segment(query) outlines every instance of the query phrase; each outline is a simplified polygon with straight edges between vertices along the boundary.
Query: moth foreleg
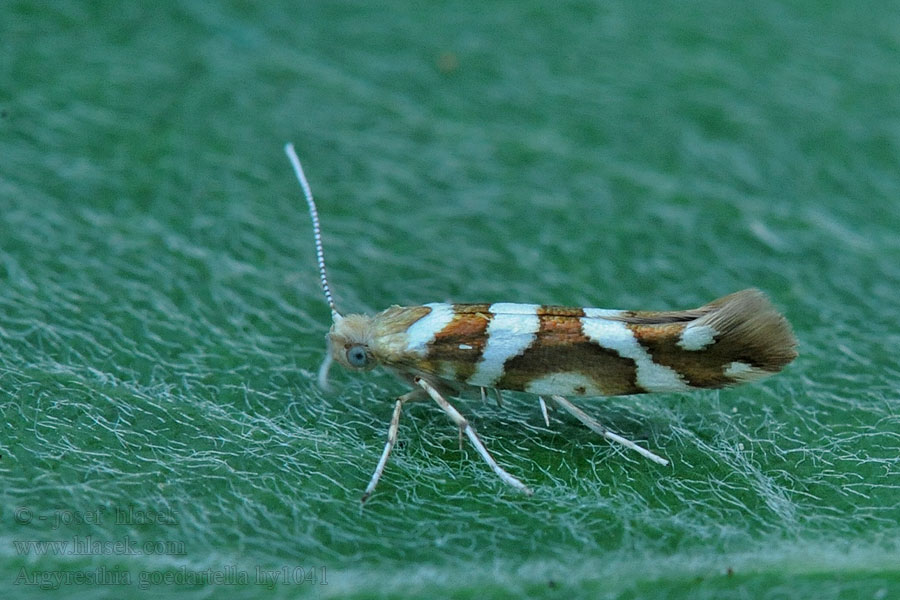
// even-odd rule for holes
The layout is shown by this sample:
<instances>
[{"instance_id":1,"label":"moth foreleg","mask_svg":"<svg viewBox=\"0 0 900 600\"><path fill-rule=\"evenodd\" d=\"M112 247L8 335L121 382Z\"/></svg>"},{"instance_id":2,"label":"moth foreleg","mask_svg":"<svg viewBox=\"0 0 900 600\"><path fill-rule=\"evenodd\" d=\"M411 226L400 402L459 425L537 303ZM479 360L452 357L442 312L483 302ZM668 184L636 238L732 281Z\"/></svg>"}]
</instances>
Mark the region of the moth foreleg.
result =
<instances>
[{"instance_id":1,"label":"moth foreleg","mask_svg":"<svg viewBox=\"0 0 900 600\"><path fill-rule=\"evenodd\" d=\"M591 430L599 434L609 440L620 444L663 466L667 466L670 462L639 446L633 442L611 431L562 396L554 395L550 397L562 408L568 412Z\"/></svg>"},{"instance_id":2,"label":"moth foreleg","mask_svg":"<svg viewBox=\"0 0 900 600\"><path fill-rule=\"evenodd\" d=\"M403 403L415 398L414 392L418 392L421 390L414 390L397 399L392 416L389 428L387 441L380 459L361 500L364 503L373 492L383 472L388 459L397 439L400 417Z\"/></svg>"},{"instance_id":3,"label":"moth foreleg","mask_svg":"<svg viewBox=\"0 0 900 600\"><path fill-rule=\"evenodd\" d=\"M427 381L421 378L416 378L414 382L427 392L467 437L484 460L501 479L509 485L529 495L533 492L518 479L510 474L497 464L477 435L474 429L462 415L442 396L438 390Z\"/></svg>"}]
</instances>

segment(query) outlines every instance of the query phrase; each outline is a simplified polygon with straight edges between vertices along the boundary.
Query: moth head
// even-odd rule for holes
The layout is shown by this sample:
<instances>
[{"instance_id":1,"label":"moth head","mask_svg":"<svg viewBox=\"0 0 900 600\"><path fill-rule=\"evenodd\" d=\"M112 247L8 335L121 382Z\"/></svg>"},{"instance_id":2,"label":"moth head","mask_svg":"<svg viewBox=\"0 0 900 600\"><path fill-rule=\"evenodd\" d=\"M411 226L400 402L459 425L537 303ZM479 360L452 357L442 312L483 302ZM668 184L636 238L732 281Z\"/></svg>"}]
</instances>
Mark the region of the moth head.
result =
<instances>
[{"instance_id":1,"label":"moth head","mask_svg":"<svg viewBox=\"0 0 900 600\"><path fill-rule=\"evenodd\" d=\"M356 314L342 317L334 321L328 335L328 344L332 358L346 368L357 370L368 370L377 366L377 361L372 351L372 343L374 335L373 326L373 317L366 315Z\"/></svg>"}]
</instances>

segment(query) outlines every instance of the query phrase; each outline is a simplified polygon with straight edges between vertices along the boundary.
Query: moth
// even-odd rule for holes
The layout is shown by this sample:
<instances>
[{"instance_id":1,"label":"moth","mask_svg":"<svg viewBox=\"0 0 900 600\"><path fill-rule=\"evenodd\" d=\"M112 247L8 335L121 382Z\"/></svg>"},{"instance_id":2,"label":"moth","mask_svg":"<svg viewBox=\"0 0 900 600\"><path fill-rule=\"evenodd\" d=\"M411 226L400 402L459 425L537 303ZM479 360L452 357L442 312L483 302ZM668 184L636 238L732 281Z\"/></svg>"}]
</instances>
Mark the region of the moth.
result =
<instances>
[{"instance_id":1,"label":"moth","mask_svg":"<svg viewBox=\"0 0 900 600\"><path fill-rule=\"evenodd\" d=\"M513 303L471 304L430 303L419 306L393 306L374 315L338 313L328 283L318 213L310 187L291 143L284 147L303 191L312 220L320 281L333 321L327 336L328 353L319 371L319 384L325 388L332 360L356 372L385 366L414 388L395 401L385 446L361 501L365 502L373 493L397 439L402 408L406 402L430 398L440 406L494 472L505 483L529 495L532 490L496 463L471 424L446 398L468 389L494 390L499 404L502 389L537 395L545 422L549 425L545 396L599 435L635 451L662 466L668 461L611 431L571 402L568 398L670 392L720 388L746 383L777 373L797 356L795 338L788 322L758 289L741 290L694 309L671 311L639 311Z\"/></svg>"}]
</instances>

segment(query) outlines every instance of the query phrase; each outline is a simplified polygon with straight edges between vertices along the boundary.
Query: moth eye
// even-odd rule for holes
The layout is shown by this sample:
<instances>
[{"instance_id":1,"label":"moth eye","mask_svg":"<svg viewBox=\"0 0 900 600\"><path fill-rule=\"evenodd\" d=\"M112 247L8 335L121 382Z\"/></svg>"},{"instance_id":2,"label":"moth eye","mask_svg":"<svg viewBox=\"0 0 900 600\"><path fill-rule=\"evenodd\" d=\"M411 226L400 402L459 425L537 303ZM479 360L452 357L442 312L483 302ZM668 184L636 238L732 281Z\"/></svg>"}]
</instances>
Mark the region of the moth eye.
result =
<instances>
[{"instance_id":1,"label":"moth eye","mask_svg":"<svg viewBox=\"0 0 900 600\"><path fill-rule=\"evenodd\" d=\"M363 367L367 366L368 360L368 355L364 346L362 345L354 345L346 350L347 363L354 367Z\"/></svg>"}]
</instances>

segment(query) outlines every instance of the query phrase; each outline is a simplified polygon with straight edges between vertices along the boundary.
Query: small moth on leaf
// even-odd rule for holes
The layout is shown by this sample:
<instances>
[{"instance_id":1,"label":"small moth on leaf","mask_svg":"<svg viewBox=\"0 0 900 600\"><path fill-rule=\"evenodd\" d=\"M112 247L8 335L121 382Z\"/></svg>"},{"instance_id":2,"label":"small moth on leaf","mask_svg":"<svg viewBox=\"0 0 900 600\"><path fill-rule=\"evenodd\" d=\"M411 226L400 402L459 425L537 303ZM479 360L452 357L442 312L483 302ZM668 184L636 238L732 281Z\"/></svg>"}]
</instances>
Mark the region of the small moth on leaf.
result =
<instances>
[{"instance_id":1,"label":"small moth on leaf","mask_svg":"<svg viewBox=\"0 0 900 600\"><path fill-rule=\"evenodd\" d=\"M401 410L405 402L431 398L441 407L495 473L510 486L530 495L531 489L496 463L470 424L446 398L469 388L493 389L500 403L500 389L537 394L545 421L549 426L545 397L608 440L619 443L660 464L667 465L668 461L610 431L571 402L566 397L623 395L719 388L750 382L777 373L796 357L796 342L788 322L758 289L748 289L725 296L698 308L678 311L633 311L511 303L471 304L430 303L420 306L393 306L375 315L341 315L336 308L327 279L318 215L313 196L292 144L284 146L301 186L312 218L321 285L334 320L327 336L328 354L319 371L319 383L324 388L332 360L351 370L368 370L382 365L413 385L413 390L396 399L383 453L362 498L363 502L373 493L396 441Z\"/></svg>"}]
</instances>

